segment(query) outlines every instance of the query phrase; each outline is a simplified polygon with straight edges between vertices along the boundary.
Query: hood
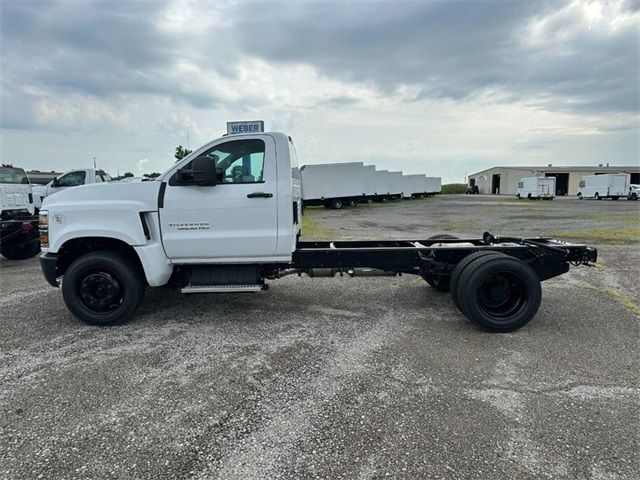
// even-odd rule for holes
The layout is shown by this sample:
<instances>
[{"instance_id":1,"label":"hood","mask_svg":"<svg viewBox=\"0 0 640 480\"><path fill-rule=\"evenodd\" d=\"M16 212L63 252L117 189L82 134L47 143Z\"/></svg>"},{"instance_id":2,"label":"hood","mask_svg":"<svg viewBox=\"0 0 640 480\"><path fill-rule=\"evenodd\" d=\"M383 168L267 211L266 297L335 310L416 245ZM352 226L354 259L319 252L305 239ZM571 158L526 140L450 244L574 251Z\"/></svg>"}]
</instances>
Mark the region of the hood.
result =
<instances>
[{"instance_id":1,"label":"hood","mask_svg":"<svg viewBox=\"0 0 640 480\"><path fill-rule=\"evenodd\" d=\"M85 205L94 203L98 203L102 206L111 203L115 206L127 204L140 211L154 211L158 209L158 191L162 182L156 181L145 181L128 183L112 182L96 183L64 189L52 194L44 199L42 208L46 209L51 207L81 203Z\"/></svg>"}]
</instances>

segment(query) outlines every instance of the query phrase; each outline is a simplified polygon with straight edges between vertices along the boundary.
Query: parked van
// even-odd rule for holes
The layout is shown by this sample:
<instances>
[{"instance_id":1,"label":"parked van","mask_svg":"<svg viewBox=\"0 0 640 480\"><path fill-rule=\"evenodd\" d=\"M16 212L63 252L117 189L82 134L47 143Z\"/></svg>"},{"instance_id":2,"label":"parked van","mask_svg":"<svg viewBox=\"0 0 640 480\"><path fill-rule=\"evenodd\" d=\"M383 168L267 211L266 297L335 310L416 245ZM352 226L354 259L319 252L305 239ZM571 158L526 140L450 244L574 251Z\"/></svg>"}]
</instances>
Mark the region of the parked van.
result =
<instances>
[{"instance_id":1,"label":"parked van","mask_svg":"<svg viewBox=\"0 0 640 480\"><path fill-rule=\"evenodd\" d=\"M517 196L518 198L539 199L553 199L556 194L556 177L524 177L526 178L521 178L518 184Z\"/></svg>"},{"instance_id":2,"label":"parked van","mask_svg":"<svg viewBox=\"0 0 640 480\"><path fill-rule=\"evenodd\" d=\"M626 197L628 194L628 186L630 183L630 174L620 173L617 174L608 174L587 176L583 177L580 183L577 195L579 199L588 198L593 198L597 200L604 198L610 198L617 201L620 197Z\"/></svg>"}]
</instances>

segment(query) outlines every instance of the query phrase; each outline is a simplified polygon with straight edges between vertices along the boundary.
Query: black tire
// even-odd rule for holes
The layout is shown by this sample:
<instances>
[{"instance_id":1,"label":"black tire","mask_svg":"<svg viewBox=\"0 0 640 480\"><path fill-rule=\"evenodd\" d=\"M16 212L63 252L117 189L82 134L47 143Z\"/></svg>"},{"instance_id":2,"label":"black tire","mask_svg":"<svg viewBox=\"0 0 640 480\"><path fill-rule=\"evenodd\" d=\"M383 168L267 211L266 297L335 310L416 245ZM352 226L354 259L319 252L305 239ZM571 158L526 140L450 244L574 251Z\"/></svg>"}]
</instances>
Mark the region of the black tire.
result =
<instances>
[{"instance_id":1,"label":"black tire","mask_svg":"<svg viewBox=\"0 0 640 480\"><path fill-rule=\"evenodd\" d=\"M330 205L332 209L336 209L337 210L342 209L344 205L341 199L335 199L331 201Z\"/></svg>"},{"instance_id":2,"label":"black tire","mask_svg":"<svg viewBox=\"0 0 640 480\"><path fill-rule=\"evenodd\" d=\"M530 200L532 199L532 197L530 193L527 195L527 199Z\"/></svg>"},{"instance_id":3,"label":"black tire","mask_svg":"<svg viewBox=\"0 0 640 480\"><path fill-rule=\"evenodd\" d=\"M519 329L530 321L537 313L541 300L541 288L538 276L529 265L518 259L504 255L499 257L491 256L477 259L464 269L457 284L457 293L461 311L467 316L472 323L487 331L496 332L507 332Z\"/></svg>"},{"instance_id":4,"label":"black tire","mask_svg":"<svg viewBox=\"0 0 640 480\"><path fill-rule=\"evenodd\" d=\"M458 262L450 277L450 295L455 306L459 309L461 309L460 302L458 296L458 285L462 272L473 262L480 258L488 256L504 256L504 254L494 251L481 250L468 255Z\"/></svg>"},{"instance_id":5,"label":"black tire","mask_svg":"<svg viewBox=\"0 0 640 480\"><path fill-rule=\"evenodd\" d=\"M24 260L32 257L36 255L41 251L38 232L34 230L34 233L28 235L26 239L22 238L20 242L13 241L11 242L2 242L0 245L0 254L4 257L10 260Z\"/></svg>"},{"instance_id":6,"label":"black tire","mask_svg":"<svg viewBox=\"0 0 640 480\"><path fill-rule=\"evenodd\" d=\"M519 193L515 196L519 199L521 198L521 195Z\"/></svg>"},{"instance_id":7,"label":"black tire","mask_svg":"<svg viewBox=\"0 0 640 480\"><path fill-rule=\"evenodd\" d=\"M638 200L638 197L636 193L633 193L631 196L631 200L636 201Z\"/></svg>"},{"instance_id":8,"label":"black tire","mask_svg":"<svg viewBox=\"0 0 640 480\"><path fill-rule=\"evenodd\" d=\"M583 199L583 197L581 193L578 193L577 196L578 199L581 200Z\"/></svg>"},{"instance_id":9,"label":"black tire","mask_svg":"<svg viewBox=\"0 0 640 480\"><path fill-rule=\"evenodd\" d=\"M63 278L62 285L63 298L68 308L78 319L90 325L107 326L122 324L126 322L138 308L142 301L144 293L144 285L143 276L138 267L130 259L119 253L106 251L96 251L84 255L75 260L68 268Z\"/></svg>"},{"instance_id":10,"label":"black tire","mask_svg":"<svg viewBox=\"0 0 640 480\"><path fill-rule=\"evenodd\" d=\"M350 207L356 207L358 205L358 201L356 200L349 200L347 204Z\"/></svg>"},{"instance_id":11,"label":"black tire","mask_svg":"<svg viewBox=\"0 0 640 480\"><path fill-rule=\"evenodd\" d=\"M439 291L444 292L449 292L450 275L433 275L422 273L421 275L424 280L432 287ZM438 234L432 236L428 238L429 240L442 239L459 239L458 237L447 234Z\"/></svg>"},{"instance_id":12,"label":"black tire","mask_svg":"<svg viewBox=\"0 0 640 480\"><path fill-rule=\"evenodd\" d=\"M596 192L594 196L594 199L597 200L601 200L601 196L600 198L599 193Z\"/></svg>"}]
</instances>

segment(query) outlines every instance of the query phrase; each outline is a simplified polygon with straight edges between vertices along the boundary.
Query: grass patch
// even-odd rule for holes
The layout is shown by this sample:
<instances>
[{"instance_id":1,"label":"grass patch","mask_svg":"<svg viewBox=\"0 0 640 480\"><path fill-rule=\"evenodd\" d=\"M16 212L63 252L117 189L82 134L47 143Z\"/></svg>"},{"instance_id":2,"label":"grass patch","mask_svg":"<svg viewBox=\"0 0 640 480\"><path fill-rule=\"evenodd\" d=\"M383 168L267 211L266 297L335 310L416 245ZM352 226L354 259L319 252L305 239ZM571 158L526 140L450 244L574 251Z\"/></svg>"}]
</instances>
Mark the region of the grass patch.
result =
<instances>
[{"instance_id":1,"label":"grass patch","mask_svg":"<svg viewBox=\"0 0 640 480\"><path fill-rule=\"evenodd\" d=\"M626 214L594 214L587 217L585 217L589 220L596 221L621 222L632 224L640 224L640 215Z\"/></svg>"},{"instance_id":2,"label":"grass patch","mask_svg":"<svg viewBox=\"0 0 640 480\"><path fill-rule=\"evenodd\" d=\"M441 190L441 194L462 194L466 193L468 187L467 184L461 183L454 183L442 185Z\"/></svg>"},{"instance_id":3,"label":"grass patch","mask_svg":"<svg viewBox=\"0 0 640 480\"><path fill-rule=\"evenodd\" d=\"M303 238L325 238L335 236L335 231L329 228L323 227L318 225L312 218L312 212L305 208L305 212L302 218L301 231Z\"/></svg>"},{"instance_id":4,"label":"grass patch","mask_svg":"<svg viewBox=\"0 0 640 480\"><path fill-rule=\"evenodd\" d=\"M620 303L633 312L640 315L640 307L632 301L632 300L613 289L607 289L606 292L612 297L619 301Z\"/></svg>"},{"instance_id":5,"label":"grass patch","mask_svg":"<svg viewBox=\"0 0 640 480\"><path fill-rule=\"evenodd\" d=\"M587 241L595 241L599 243L606 244L622 245L627 244L640 244L640 227L627 227L625 228L609 228L582 230L557 230L550 233L551 236L560 238L571 239L575 239Z\"/></svg>"},{"instance_id":6,"label":"grass patch","mask_svg":"<svg viewBox=\"0 0 640 480\"><path fill-rule=\"evenodd\" d=\"M457 231L474 230L475 228L475 223L471 221L463 220L458 221L447 221L443 222L443 226L445 230L453 230Z\"/></svg>"}]
</instances>

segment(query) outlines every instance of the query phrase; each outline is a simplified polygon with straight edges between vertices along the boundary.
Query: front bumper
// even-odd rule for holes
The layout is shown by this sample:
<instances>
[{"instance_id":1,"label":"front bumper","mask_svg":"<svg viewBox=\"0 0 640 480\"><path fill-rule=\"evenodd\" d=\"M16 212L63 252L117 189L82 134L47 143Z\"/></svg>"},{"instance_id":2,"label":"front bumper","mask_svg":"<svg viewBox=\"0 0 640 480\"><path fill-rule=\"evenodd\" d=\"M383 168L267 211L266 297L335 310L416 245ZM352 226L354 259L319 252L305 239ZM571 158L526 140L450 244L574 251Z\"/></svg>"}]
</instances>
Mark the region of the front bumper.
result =
<instances>
[{"instance_id":1,"label":"front bumper","mask_svg":"<svg viewBox=\"0 0 640 480\"><path fill-rule=\"evenodd\" d=\"M49 284L55 287L59 287L59 283L57 280L57 256L49 253L45 253L40 256L40 262L42 271L45 278Z\"/></svg>"}]
</instances>

